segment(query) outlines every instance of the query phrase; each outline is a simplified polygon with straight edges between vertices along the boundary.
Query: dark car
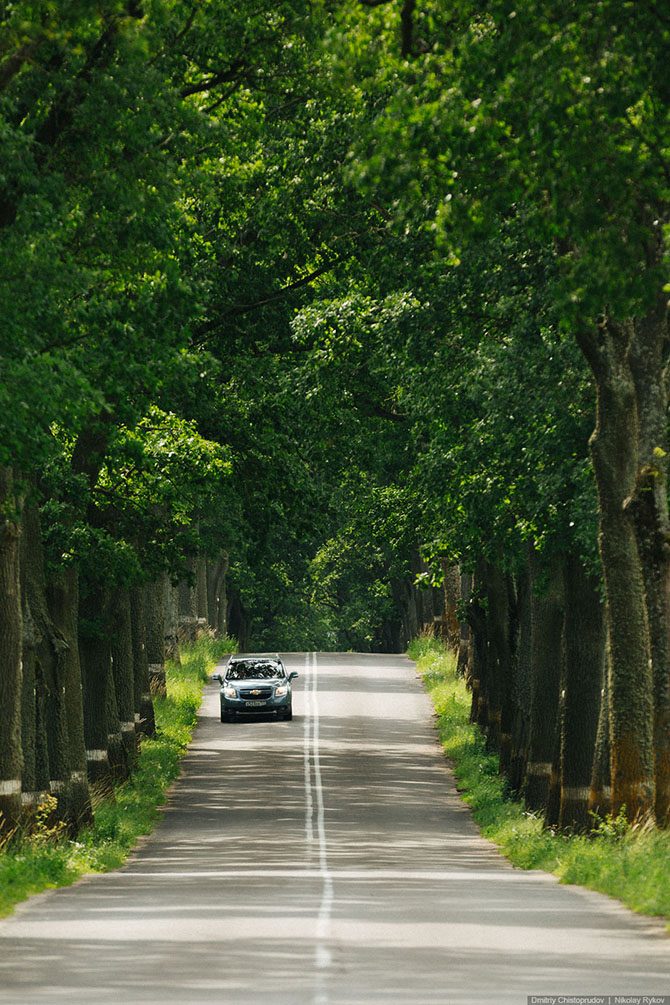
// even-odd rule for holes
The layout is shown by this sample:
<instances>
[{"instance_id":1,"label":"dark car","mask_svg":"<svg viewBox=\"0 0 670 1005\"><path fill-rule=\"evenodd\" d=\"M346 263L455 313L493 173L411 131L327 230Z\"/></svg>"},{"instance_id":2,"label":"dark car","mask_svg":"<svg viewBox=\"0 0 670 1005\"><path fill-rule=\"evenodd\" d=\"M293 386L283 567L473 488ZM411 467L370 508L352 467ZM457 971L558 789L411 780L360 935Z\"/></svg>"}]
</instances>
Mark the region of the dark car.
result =
<instances>
[{"instance_id":1,"label":"dark car","mask_svg":"<svg viewBox=\"0 0 670 1005\"><path fill-rule=\"evenodd\" d=\"M270 656L264 655L239 654L231 657L224 671L213 675L213 679L218 680L221 685L220 694L221 722L233 722L241 715L263 715L272 714L287 720L292 719L292 697L291 682L298 676L297 672L287 673L279 655Z\"/></svg>"}]
</instances>

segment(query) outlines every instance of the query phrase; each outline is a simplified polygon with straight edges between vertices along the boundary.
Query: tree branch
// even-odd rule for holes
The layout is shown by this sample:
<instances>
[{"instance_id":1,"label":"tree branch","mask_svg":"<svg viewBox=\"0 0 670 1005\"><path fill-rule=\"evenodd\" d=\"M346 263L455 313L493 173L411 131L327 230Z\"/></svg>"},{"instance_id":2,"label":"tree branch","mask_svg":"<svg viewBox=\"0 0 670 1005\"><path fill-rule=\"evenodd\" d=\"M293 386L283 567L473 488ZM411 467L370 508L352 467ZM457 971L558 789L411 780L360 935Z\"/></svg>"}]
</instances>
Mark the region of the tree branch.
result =
<instances>
[{"instance_id":1,"label":"tree branch","mask_svg":"<svg viewBox=\"0 0 670 1005\"><path fill-rule=\"evenodd\" d=\"M13 79L21 70L26 62L30 60L36 51L37 47L37 43L31 43L23 46L11 55L6 58L0 65L0 91L4 91L9 85Z\"/></svg>"},{"instance_id":2,"label":"tree branch","mask_svg":"<svg viewBox=\"0 0 670 1005\"><path fill-rule=\"evenodd\" d=\"M402 7L401 14L401 55L405 58L409 58L413 53L414 19L414 13L416 4L416 0L405 0Z\"/></svg>"},{"instance_id":3,"label":"tree branch","mask_svg":"<svg viewBox=\"0 0 670 1005\"><path fill-rule=\"evenodd\" d=\"M244 59L237 59L226 69L213 74L197 83L193 83L183 88L180 93L182 98L185 98L195 94L204 92L212 89L223 83L229 83L236 80L245 66Z\"/></svg>"},{"instance_id":4,"label":"tree branch","mask_svg":"<svg viewBox=\"0 0 670 1005\"><path fill-rule=\"evenodd\" d=\"M335 258L297 280L282 287L273 294L253 303L236 305L224 315L224 319L238 316L256 310L280 300L293 291L311 283L316 279L332 270L339 260Z\"/></svg>"},{"instance_id":5,"label":"tree branch","mask_svg":"<svg viewBox=\"0 0 670 1005\"><path fill-rule=\"evenodd\" d=\"M581 351L593 374L597 378L602 374L602 358L599 346L598 333L595 328L582 327L575 331L575 339Z\"/></svg>"},{"instance_id":6,"label":"tree branch","mask_svg":"<svg viewBox=\"0 0 670 1005\"><path fill-rule=\"evenodd\" d=\"M403 424L407 422L408 416L396 412L386 408L382 405L372 400L363 393L359 393L354 396L354 400L356 404L363 413L368 416L372 416L399 424Z\"/></svg>"}]
</instances>

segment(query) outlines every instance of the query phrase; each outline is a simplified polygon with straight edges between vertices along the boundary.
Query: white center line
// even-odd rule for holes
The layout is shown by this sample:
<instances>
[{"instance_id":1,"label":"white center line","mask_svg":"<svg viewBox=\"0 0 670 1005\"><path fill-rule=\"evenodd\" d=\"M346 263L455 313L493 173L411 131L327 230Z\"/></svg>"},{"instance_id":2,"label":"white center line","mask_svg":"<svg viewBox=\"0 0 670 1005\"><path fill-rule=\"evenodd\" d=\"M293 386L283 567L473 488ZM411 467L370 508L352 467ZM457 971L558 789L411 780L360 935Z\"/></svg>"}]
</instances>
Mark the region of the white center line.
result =
<instances>
[{"instance_id":1,"label":"white center line","mask_svg":"<svg viewBox=\"0 0 670 1005\"><path fill-rule=\"evenodd\" d=\"M323 944L330 934L330 926L334 895L332 875L329 868L327 854L327 843L325 825L325 811L320 759L319 734L318 675L318 667L316 653L313 653L313 693L314 697L313 714L313 754L317 812L317 829L319 844L319 867L323 882L322 896L317 927L317 937L320 943L317 949L317 965L323 967L330 966L331 954Z\"/></svg>"},{"instance_id":2,"label":"white center line","mask_svg":"<svg viewBox=\"0 0 670 1005\"><path fill-rule=\"evenodd\" d=\"M328 1005L328 993L324 979L326 970L331 966L332 956L327 944L331 931L331 920L334 897L333 877L328 864L324 798L319 745L320 726L318 696L318 666L316 652L306 658L306 670L308 677L306 688L306 709L304 737L306 816L306 836L308 845L314 841L314 811L316 807L316 836L318 840L318 874L323 882L316 930L315 963L317 974L312 1005Z\"/></svg>"},{"instance_id":3,"label":"white center line","mask_svg":"<svg viewBox=\"0 0 670 1005\"><path fill-rule=\"evenodd\" d=\"M305 836L309 853L314 841L314 810L312 790L311 767L311 750L312 696L310 674L310 653L305 655L305 704L303 742L304 765L305 811Z\"/></svg>"}]
</instances>

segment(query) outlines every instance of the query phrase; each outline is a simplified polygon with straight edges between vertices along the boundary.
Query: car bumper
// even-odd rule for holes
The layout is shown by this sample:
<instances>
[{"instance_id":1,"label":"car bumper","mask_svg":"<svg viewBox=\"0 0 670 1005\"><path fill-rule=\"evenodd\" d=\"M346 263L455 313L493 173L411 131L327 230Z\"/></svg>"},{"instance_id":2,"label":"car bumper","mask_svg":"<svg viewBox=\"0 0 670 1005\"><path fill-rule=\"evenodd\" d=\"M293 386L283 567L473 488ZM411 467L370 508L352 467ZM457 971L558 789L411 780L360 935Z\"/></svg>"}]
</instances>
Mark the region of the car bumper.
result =
<instances>
[{"instance_id":1,"label":"car bumper","mask_svg":"<svg viewBox=\"0 0 670 1005\"><path fill-rule=\"evenodd\" d=\"M264 700L262 704L258 704L247 700L238 698L234 699L225 697L221 694L221 712L233 712L248 715L265 715L285 711L291 707L291 695L289 694L278 698L274 697Z\"/></svg>"}]
</instances>

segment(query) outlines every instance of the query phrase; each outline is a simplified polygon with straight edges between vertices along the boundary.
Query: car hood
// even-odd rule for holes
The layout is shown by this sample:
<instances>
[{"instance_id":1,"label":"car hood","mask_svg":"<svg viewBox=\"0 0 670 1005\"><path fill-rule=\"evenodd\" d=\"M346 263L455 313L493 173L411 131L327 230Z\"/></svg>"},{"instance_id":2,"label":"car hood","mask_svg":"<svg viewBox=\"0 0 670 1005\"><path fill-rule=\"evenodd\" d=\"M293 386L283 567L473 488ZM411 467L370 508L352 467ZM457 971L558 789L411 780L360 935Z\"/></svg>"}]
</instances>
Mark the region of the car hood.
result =
<instances>
[{"instance_id":1,"label":"car hood","mask_svg":"<svg viewBox=\"0 0 670 1005\"><path fill-rule=\"evenodd\" d=\"M260 679L253 678L242 680L225 680L223 686L229 685L240 688L254 688L272 686L276 686L280 684L288 683L287 679L283 678Z\"/></svg>"}]
</instances>

